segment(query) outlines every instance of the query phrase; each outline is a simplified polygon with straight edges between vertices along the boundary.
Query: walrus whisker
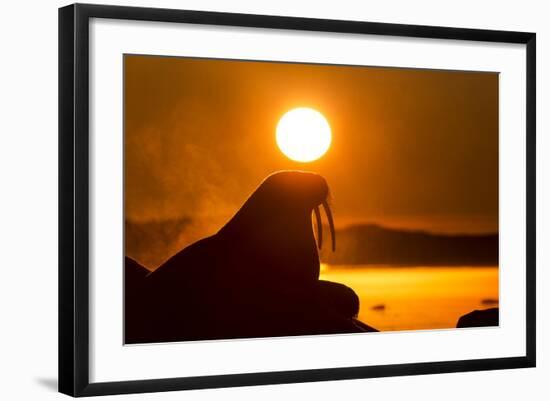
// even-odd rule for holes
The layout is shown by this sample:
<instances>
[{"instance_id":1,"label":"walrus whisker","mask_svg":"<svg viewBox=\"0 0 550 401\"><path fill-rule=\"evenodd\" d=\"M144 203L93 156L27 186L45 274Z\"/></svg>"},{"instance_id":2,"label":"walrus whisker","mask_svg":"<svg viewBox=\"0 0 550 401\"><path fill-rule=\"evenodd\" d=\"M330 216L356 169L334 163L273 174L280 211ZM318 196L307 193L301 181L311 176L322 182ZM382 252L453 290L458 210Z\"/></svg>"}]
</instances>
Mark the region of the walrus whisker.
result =
<instances>
[{"instance_id":1,"label":"walrus whisker","mask_svg":"<svg viewBox=\"0 0 550 401\"><path fill-rule=\"evenodd\" d=\"M326 213L330 231L332 242L332 251L335 252L336 246L336 238L334 224L332 213L330 209L330 207L326 199L322 203L325 213Z\"/></svg>"},{"instance_id":2,"label":"walrus whisker","mask_svg":"<svg viewBox=\"0 0 550 401\"><path fill-rule=\"evenodd\" d=\"M314 208L315 218L316 216L317 236L318 248L321 249L323 240L322 225L322 223L321 216L318 205Z\"/></svg>"}]
</instances>

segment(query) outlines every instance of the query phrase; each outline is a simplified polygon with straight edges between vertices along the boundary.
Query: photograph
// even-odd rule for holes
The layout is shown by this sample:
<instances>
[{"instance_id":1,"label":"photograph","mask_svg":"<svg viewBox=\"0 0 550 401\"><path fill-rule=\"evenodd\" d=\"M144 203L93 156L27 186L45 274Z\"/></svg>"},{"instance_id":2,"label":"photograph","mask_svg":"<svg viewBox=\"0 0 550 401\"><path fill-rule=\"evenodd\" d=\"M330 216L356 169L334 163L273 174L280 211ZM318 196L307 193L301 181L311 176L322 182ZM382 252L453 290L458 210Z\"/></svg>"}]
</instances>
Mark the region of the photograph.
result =
<instances>
[{"instance_id":1,"label":"photograph","mask_svg":"<svg viewBox=\"0 0 550 401\"><path fill-rule=\"evenodd\" d=\"M295 336L332 335L499 326L499 72L491 72L203 58L123 54L124 183L124 344L134 344Z\"/></svg>"}]
</instances>

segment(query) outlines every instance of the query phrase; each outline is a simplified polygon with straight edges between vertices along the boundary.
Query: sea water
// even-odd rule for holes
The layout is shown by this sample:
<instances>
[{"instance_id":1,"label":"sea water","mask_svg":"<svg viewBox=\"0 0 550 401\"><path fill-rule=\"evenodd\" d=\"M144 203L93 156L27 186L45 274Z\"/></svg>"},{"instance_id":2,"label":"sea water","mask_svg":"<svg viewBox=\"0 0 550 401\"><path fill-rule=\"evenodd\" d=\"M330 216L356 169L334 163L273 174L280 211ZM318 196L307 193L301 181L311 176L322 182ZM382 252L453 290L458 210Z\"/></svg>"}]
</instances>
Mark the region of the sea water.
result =
<instances>
[{"instance_id":1,"label":"sea water","mask_svg":"<svg viewBox=\"0 0 550 401\"><path fill-rule=\"evenodd\" d=\"M349 266L322 264L320 279L342 283L352 288L360 298L360 306L359 319L381 331L454 328L460 316L477 309L484 309L498 306L499 286L497 267L471 267L467 266L453 267L401 267L354 265Z\"/></svg>"}]
</instances>

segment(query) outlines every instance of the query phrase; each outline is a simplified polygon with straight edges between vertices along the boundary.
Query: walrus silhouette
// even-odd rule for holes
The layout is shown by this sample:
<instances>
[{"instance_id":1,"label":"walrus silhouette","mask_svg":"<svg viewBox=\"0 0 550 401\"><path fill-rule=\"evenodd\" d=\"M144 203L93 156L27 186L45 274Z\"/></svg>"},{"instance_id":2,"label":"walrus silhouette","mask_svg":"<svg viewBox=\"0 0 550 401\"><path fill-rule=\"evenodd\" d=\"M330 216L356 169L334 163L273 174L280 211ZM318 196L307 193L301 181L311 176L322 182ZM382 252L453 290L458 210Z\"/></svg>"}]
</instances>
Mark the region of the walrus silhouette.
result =
<instances>
[{"instance_id":1,"label":"walrus silhouette","mask_svg":"<svg viewBox=\"0 0 550 401\"><path fill-rule=\"evenodd\" d=\"M322 247L322 223L320 209L321 205L326 213L334 251L336 243L334 224L328 201L329 189L326 179L314 173L295 171L281 171L268 176L252 194L232 219L215 234L188 246L170 258L144 280L140 300L130 301L130 308L139 305L138 321L127 322L126 341L132 342L290 335L366 331L365 327L352 320L359 311L359 299L351 289L343 285L319 280L320 265L318 249ZM316 219L317 242L312 229L312 212Z\"/></svg>"}]
</instances>

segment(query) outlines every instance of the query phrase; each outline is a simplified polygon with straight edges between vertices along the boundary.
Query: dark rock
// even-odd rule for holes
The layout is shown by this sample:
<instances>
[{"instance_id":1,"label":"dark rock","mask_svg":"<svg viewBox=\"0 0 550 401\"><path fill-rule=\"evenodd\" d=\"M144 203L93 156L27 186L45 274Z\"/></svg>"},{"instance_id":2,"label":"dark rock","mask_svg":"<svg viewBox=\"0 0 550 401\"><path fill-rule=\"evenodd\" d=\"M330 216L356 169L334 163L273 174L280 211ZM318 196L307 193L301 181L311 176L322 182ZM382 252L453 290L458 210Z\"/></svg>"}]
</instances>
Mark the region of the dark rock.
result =
<instances>
[{"instance_id":1,"label":"dark rock","mask_svg":"<svg viewBox=\"0 0 550 401\"><path fill-rule=\"evenodd\" d=\"M373 265L432 266L498 266L498 234L463 235L439 234L421 231L417 231L394 229L371 224L359 224L340 229L335 233L338 240L338 251L333 253L328 248L321 252L321 261L333 265L360 265L369 264Z\"/></svg>"},{"instance_id":2,"label":"dark rock","mask_svg":"<svg viewBox=\"0 0 550 401\"><path fill-rule=\"evenodd\" d=\"M491 309L479 310L475 310L471 312L460 317L457 323L457 328L475 327L498 326L499 324L499 308L489 308Z\"/></svg>"}]
</instances>

